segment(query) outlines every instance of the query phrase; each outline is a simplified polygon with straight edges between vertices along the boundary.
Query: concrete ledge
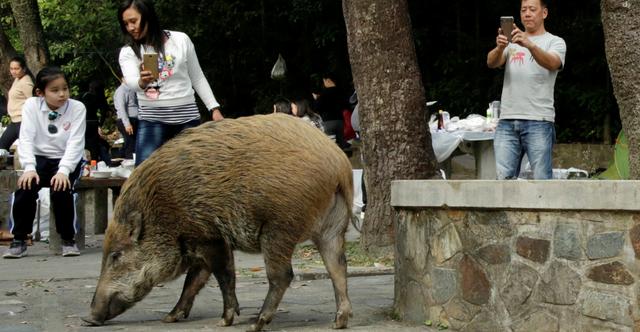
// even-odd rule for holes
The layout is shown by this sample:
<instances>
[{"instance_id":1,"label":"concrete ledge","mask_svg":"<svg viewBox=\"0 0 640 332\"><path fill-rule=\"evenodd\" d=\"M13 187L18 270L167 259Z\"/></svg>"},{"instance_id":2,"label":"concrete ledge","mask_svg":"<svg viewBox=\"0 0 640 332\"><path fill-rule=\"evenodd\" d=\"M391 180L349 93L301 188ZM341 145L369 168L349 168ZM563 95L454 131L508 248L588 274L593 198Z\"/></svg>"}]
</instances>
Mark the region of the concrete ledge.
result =
<instances>
[{"instance_id":1,"label":"concrete ledge","mask_svg":"<svg viewBox=\"0 0 640 332\"><path fill-rule=\"evenodd\" d=\"M640 197L640 181L560 180L535 181L497 180L477 180L473 181L457 180L444 181L436 180L396 180L391 183L391 205L398 208L416 207L441 207L470 208L479 207L484 208L542 210L609 210L637 211Z\"/></svg>"}]
</instances>

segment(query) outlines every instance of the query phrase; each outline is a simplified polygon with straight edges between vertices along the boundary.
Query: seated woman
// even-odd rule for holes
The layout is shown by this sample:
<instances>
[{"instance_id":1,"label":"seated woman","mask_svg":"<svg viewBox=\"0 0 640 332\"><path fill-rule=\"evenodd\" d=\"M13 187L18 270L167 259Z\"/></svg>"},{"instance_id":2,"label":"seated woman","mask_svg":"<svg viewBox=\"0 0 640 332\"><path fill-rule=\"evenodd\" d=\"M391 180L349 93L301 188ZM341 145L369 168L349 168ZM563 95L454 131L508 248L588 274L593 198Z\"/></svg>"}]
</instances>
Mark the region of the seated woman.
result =
<instances>
[{"instance_id":1,"label":"seated woman","mask_svg":"<svg viewBox=\"0 0 640 332\"><path fill-rule=\"evenodd\" d=\"M296 116L304 120L310 124L313 125L324 132L324 126L322 118L316 113L312 111L309 101L306 99L297 99L291 103L291 111L292 115Z\"/></svg>"}]
</instances>

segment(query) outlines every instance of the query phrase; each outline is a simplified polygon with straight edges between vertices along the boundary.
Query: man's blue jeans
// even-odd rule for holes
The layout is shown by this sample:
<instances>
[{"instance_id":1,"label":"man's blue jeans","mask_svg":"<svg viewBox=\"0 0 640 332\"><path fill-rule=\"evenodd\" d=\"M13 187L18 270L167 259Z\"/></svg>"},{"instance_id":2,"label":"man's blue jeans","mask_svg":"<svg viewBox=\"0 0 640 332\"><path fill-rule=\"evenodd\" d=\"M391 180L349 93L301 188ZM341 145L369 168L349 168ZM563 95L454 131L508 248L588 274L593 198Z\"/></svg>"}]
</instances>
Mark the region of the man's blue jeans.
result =
<instances>
[{"instance_id":1,"label":"man's blue jeans","mask_svg":"<svg viewBox=\"0 0 640 332\"><path fill-rule=\"evenodd\" d=\"M546 121L524 120L500 120L497 127L494 142L494 146L496 163L497 179L501 180L506 179L513 179L517 178L519 174L522 157L526 154L529 160L533 173L534 179L552 179L552 151L555 140L555 128L553 122Z\"/></svg>"},{"instance_id":2,"label":"man's blue jeans","mask_svg":"<svg viewBox=\"0 0 640 332\"><path fill-rule=\"evenodd\" d=\"M199 119L180 124L169 124L157 122L153 122L144 120L139 120L138 125L138 130L136 140L136 152L135 165L137 166L147 159L152 153L166 142L178 134L185 129L195 127L201 123Z\"/></svg>"}]
</instances>

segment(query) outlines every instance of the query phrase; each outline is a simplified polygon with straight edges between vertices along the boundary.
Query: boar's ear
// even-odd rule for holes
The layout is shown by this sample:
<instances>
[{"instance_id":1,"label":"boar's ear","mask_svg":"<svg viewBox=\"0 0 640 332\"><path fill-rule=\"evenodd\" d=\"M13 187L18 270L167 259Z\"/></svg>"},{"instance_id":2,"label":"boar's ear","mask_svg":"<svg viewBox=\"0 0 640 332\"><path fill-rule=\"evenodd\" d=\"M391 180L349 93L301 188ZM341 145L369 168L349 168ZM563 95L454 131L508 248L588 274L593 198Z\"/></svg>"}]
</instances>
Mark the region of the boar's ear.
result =
<instances>
[{"instance_id":1,"label":"boar's ear","mask_svg":"<svg viewBox=\"0 0 640 332\"><path fill-rule=\"evenodd\" d=\"M133 243L137 243L138 241L142 239L144 231L144 227L141 213L137 211L129 212L128 219L130 226L129 237Z\"/></svg>"}]
</instances>

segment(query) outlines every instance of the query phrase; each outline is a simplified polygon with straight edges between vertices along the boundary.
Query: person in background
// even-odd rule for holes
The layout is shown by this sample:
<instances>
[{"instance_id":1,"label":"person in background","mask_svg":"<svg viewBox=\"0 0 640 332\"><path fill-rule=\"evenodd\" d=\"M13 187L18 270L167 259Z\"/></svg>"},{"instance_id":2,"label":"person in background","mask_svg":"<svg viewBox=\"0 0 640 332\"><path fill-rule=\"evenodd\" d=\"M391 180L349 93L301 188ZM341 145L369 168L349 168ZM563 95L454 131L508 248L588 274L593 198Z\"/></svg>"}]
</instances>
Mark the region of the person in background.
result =
<instances>
[{"instance_id":1,"label":"person in background","mask_svg":"<svg viewBox=\"0 0 640 332\"><path fill-rule=\"evenodd\" d=\"M0 137L0 155L7 154L11 146L19 136L22 117L22 108L25 102L28 98L32 97L34 84L33 76L26 64L24 58L20 57L14 57L9 62L10 73L14 80L8 94L7 111L12 120Z\"/></svg>"},{"instance_id":2,"label":"person in background","mask_svg":"<svg viewBox=\"0 0 640 332\"><path fill-rule=\"evenodd\" d=\"M360 124L358 100L357 92L354 89L354 91L350 98L349 99L349 103L351 107L352 111L351 116L351 125L356 135L355 139L358 140L360 139Z\"/></svg>"},{"instance_id":3,"label":"person in background","mask_svg":"<svg viewBox=\"0 0 640 332\"><path fill-rule=\"evenodd\" d=\"M316 110L324 122L325 132L327 135L334 136L337 144L343 149L348 148L348 143L345 142L343 134L344 127L343 114L343 110L348 109L347 100L336 84L334 76L332 74L326 73L323 77L323 88L316 101Z\"/></svg>"},{"instance_id":4,"label":"person in background","mask_svg":"<svg viewBox=\"0 0 640 332\"><path fill-rule=\"evenodd\" d=\"M36 97L28 98L23 107L23 119L20 131L18 152L24 171L17 181L17 189L13 197L10 216L11 232L14 237L9 248L4 254L3 258L19 258L26 255L28 234L32 234L33 222L35 217L39 190L43 187L49 187L57 231L62 239L62 256L76 256L80 254L74 240L76 229L76 220L74 200L74 184L80 173L82 156L84 151L84 142L86 109L83 103L69 98L69 86L63 72L57 67L45 67L37 75L35 82Z\"/></svg>"},{"instance_id":5,"label":"person in background","mask_svg":"<svg viewBox=\"0 0 640 332\"><path fill-rule=\"evenodd\" d=\"M194 94L194 89L205 105L211 112L214 122L223 119L219 105L200 66L193 43L185 33L162 29L151 0L128 0L123 2L118 11L118 19L122 32L128 43L120 50L119 61L125 83L137 93L139 106L138 121L138 132L136 140L136 166L141 164L159 147L185 129L197 126L201 123L200 116ZM157 71L160 75L155 78L153 68L144 68L143 55L152 53L158 55Z\"/></svg>"},{"instance_id":6,"label":"person in background","mask_svg":"<svg viewBox=\"0 0 640 332\"><path fill-rule=\"evenodd\" d=\"M546 0L522 0L520 14L525 30L520 30L514 23L511 44L499 28L496 40L496 47L488 53L487 62L489 68L505 67L505 72L500 109L500 117L496 130L494 142L497 179L513 179L518 177L522 158L526 154L530 162L535 179L552 179L552 151L555 140L555 129L554 88L557 75L564 66L566 50L566 42L561 38L553 35L545 30L544 21L548 14Z\"/></svg>"},{"instance_id":7,"label":"person in background","mask_svg":"<svg viewBox=\"0 0 640 332\"><path fill-rule=\"evenodd\" d=\"M300 118L324 132L325 131L322 118L312 110L310 104L308 100L303 98L294 100L291 104L291 114Z\"/></svg>"},{"instance_id":8,"label":"person in background","mask_svg":"<svg viewBox=\"0 0 640 332\"><path fill-rule=\"evenodd\" d=\"M124 140L122 151L124 159L133 159L133 154L135 150L137 128L138 126L138 104L137 95L135 91L129 88L121 77L121 85L116 90L114 94L114 104L117 114L117 124L118 129L122 135Z\"/></svg>"},{"instance_id":9,"label":"person in background","mask_svg":"<svg viewBox=\"0 0 640 332\"><path fill-rule=\"evenodd\" d=\"M88 91L82 95L81 100L85 105L87 114L86 117L87 122L85 136L85 148L90 152L92 160L100 161L104 161L107 165L111 165L111 159L109 151L110 147L109 143L102 137L101 127L111 111L106 99L104 91L104 86L101 80L96 79L89 83Z\"/></svg>"},{"instance_id":10,"label":"person in background","mask_svg":"<svg viewBox=\"0 0 640 332\"><path fill-rule=\"evenodd\" d=\"M273 105L273 113L282 113L291 115L292 113L291 103L288 99L284 98L277 98Z\"/></svg>"}]
</instances>

